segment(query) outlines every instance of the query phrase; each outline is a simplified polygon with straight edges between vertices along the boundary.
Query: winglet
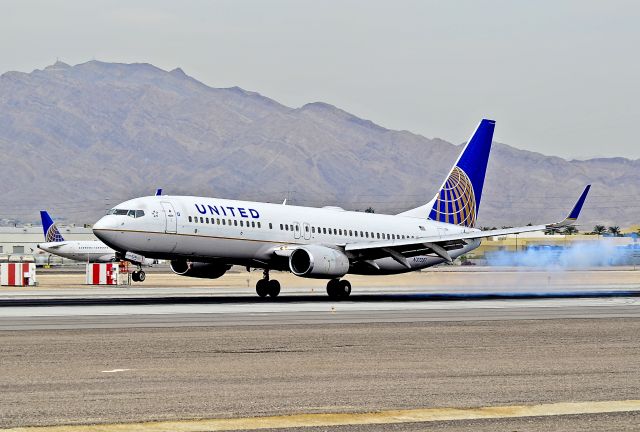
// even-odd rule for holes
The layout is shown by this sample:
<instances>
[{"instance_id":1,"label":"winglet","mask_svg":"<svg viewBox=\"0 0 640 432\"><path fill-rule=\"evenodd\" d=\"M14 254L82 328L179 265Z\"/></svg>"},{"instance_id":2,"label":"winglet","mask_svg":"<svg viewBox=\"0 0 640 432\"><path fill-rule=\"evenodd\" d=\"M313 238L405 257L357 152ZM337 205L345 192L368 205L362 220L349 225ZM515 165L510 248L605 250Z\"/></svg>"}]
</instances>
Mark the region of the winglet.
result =
<instances>
[{"instance_id":1,"label":"winglet","mask_svg":"<svg viewBox=\"0 0 640 432\"><path fill-rule=\"evenodd\" d=\"M567 218L560 222L552 224L547 225L548 228L559 228L571 225L576 222L578 218L587 196L590 189L591 185L587 185L576 203Z\"/></svg>"}]
</instances>

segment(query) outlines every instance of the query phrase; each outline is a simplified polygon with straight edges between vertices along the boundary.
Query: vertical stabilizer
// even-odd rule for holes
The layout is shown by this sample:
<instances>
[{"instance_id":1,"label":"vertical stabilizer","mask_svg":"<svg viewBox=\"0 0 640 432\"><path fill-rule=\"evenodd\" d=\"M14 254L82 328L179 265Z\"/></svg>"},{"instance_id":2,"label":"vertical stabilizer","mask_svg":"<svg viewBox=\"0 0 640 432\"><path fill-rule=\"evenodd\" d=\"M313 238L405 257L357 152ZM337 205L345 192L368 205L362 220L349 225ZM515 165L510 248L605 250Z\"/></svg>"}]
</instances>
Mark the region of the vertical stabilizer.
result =
<instances>
[{"instance_id":1,"label":"vertical stabilizer","mask_svg":"<svg viewBox=\"0 0 640 432\"><path fill-rule=\"evenodd\" d=\"M65 240L60 233L56 225L50 216L47 211L40 211L44 234L45 240L47 242L61 242Z\"/></svg>"},{"instance_id":2,"label":"vertical stabilizer","mask_svg":"<svg viewBox=\"0 0 640 432\"><path fill-rule=\"evenodd\" d=\"M402 216L421 217L436 221L471 227L475 226L480 204L482 192L491 146L495 124L493 120L483 119L480 123L464 148L458 159L438 192L430 202L420 207L401 213Z\"/></svg>"}]
</instances>

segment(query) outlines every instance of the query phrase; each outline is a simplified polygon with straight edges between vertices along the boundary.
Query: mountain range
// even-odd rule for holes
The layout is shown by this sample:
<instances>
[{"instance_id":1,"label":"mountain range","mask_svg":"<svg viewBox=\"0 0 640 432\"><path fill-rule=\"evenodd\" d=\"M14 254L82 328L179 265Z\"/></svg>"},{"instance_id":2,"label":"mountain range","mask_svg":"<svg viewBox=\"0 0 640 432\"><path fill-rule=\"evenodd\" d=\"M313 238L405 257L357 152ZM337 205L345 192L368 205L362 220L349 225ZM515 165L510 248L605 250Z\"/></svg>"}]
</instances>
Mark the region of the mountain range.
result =
<instances>
[{"instance_id":1,"label":"mountain range","mask_svg":"<svg viewBox=\"0 0 640 432\"><path fill-rule=\"evenodd\" d=\"M324 102L313 102L294 109L258 93L237 88L212 88L185 74L180 68L168 72L149 64L126 64L91 61L73 66L60 62L30 73L6 72L0 76L0 150L3 160L0 178L3 189L0 218L12 218L26 222L39 220L37 210L47 208L67 222L92 223L110 206L132 197L151 194L159 186L168 194L186 194L278 202L286 198L294 205L337 205L349 209L374 208L377 212L394 213L419 205L431 199L462 148L443 140L385 128ZM597 223L626 226L640 221L640 161L617 157L582 160L567 160L494 143L479 215L479 225L497 226L547 222L562 219L587 182L594 185L580 222L585 230ZM470 134L475 125L466 125Z\"/></svg>"}]
</instances>

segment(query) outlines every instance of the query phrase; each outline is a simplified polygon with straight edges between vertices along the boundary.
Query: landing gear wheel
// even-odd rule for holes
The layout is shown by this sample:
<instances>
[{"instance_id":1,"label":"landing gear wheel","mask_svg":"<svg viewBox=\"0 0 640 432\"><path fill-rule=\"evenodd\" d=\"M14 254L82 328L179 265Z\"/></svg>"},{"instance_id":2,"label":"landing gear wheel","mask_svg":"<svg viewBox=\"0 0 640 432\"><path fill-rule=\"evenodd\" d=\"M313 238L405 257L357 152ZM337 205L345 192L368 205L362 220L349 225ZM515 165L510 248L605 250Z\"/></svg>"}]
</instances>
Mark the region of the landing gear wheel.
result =
<instances>
[{"instance_id":1,"label":"landing gear wheel","mask_svg":"<svg viewBox=\"0 0 640 432\"><path fill-rule=\"evenodd\" d=\"M257 281L256 286L256 292L258 296L262 298L266 297L269 293L269 281L265 279L261 279Z\"/></svg>"},{"instance_id":2,"label":"landing gear wheel","mask_svg":"<svg viewBox=\"0 0 640 432\"><path fill-rule=\"evenodd\" d=\"M351 292L351 285L349 281L345 280L340 280L338 285L339 289L339 297L344 298L348 298Z\"/></svg>"},{"instance_id":3,"label":"landing gear wheel","mask_svg":"<svg viewBox=\"0 0 640 432\"><path fill-rule=\"evenodd\" d=\"M276 280L269 280L268 283L268 292L270 297L274 298L278 296L280 292L281 287L279 282Z\"/></svg>"},{"instance_id":4,"label":"landing gear wheel","mask_svg":"<svg viewBox=\"0 0 640 432\"><path fill-rule=\"evenodd\" d=\"M137 271L135 271L131 273L131 277L132 281L137 282L139 282L139 275Z\"/></svg>"},{"instance_id":5,"label":"landing gear wheel","mask_svg":"<svg viewBox=\"0 0 640 432\"><path fill-rule=\"evenodd\" d=\"M138 273L138 282L144 282L146 278L146 275L144 271L143 270L139 270Z\"/></svg>"},{"instance_id":6,"label":"landing gear wheel","mask_svg":"<svg viewBox=\"0 0 640 432\"><path fill-rule=\"evenodd\" d=\"M331 279L327 284L327 293L331 299L341 299L349 297L351 290L351 284L346 280Z\"/></svg>"},{"instance_id":7,"label":"landing gear wheel","mask_svg":"<svg viewBox=\"0 0 640 432\"><path fill-rule=\"evenodd\" d=\"M327 284L327 288L326 286L328 296L332 299L336 299L339 298L339 285L340 281L337 279L331 279Z\"/></svg>"}]
</instances>

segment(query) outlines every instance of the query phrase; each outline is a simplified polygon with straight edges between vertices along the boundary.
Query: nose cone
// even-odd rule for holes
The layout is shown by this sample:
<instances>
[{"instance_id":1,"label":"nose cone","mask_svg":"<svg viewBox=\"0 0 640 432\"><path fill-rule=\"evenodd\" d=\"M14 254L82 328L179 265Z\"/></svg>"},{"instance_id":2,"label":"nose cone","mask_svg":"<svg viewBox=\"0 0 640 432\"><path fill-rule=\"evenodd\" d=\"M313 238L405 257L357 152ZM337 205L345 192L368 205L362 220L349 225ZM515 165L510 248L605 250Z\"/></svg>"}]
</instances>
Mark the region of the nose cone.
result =
<instances>
[{"instance_id":1,"label":"nose cone","mask_svg":"<svg viewBox=\"0 0 640 432\"><path fill-rule=\"evenodd\" d=\"M108 216L104 216L95 223L92 228L94 234L98 235L97 231L98 232L102 230L115 228L115 223L114 225L113 217L110 215L106 215Z\"/></svg>"},{"instance_id":2,"label":"nose cone","mask_svg":"<svg viewBox=\"0 0 640 432\"><path fill-rule=\"evenodd\" d=\"M109 246L113 248L118 248L116 241L118 236L115 230L120 226L116 217L112 215L106 215L99 220L93 225L92 229L95 236L103 242Z\"/></svg>"}]
</instances>

